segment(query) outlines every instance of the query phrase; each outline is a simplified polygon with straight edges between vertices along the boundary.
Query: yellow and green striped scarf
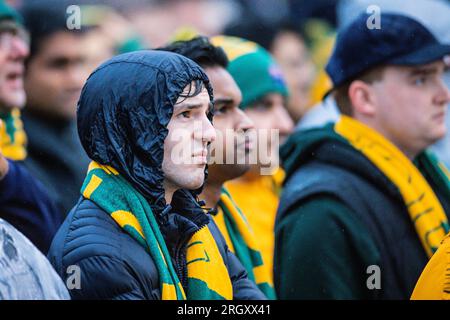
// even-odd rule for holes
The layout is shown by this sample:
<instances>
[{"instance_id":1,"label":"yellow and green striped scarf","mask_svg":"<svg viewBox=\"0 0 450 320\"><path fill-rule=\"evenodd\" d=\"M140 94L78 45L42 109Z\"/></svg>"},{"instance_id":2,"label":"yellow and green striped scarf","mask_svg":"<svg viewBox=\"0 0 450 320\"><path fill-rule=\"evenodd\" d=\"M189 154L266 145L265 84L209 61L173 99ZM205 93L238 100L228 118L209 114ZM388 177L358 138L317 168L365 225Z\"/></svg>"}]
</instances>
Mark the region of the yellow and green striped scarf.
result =
<instances>
[{"instance_id":1,"label":"yellow and green striped scarf","mask_svg":"<svg viewBox=\"0 0 450 320\"><path fill-rule=\"evenodd\" d=\"M20 161L25 159L27 155L26 148L26 143L27 141L25 132L23 128L23 124L20 118L20 110L16 108L11 111L11 112L3 114L0 113L0 149L4 156L8 158L16 161Z\"/></svg>"},{"instance_id":2,"label":"yellow and green striped scarf","mask_svg":"<svg viewBox=\"0 0 450 320\"><path fill-rule=\"evenodd\" d=\"M218 214L214 218L226 241L230 249L242 263L246 270L250 279L255 282L261 291L270 299L275 299L275 293L270 275L271 270L264 263L262 255L258 248L256 239L251 227L245 217L232 199L228 191L224 187L218 204L219 210Z\"/></svg>"},{"instance_id":3,"label":"yellow and green striped scarf","mask_svg":"<svg viewBox=\"0 0 450 320\"><path fill-rule=\"evenodd\" d=\"M155 217L146 199L138 192L112 167L101 165L95 162L91 162L88 173L81 190L83 196L92 201L109 214L119 225L148 251L157 267L159 275L162 300L188 300L232 299L233 295L232 285L228 272L213 236L206 225L194 234L188 243L186 257L188 283L187 294L186 294L174 269L169 253Z\"/></svg>"},{"instance_id":4,"label":"yellow and green striped scarf","mask_svg":"<svg viewBox=\"0 0 450 320\"><path fill-rule=\"evenodd\" d=\"M437 250L445 236L449 231L449 224L443 208L435 193L427 181L425 176L432 180L446 196L450 198L450 186L448 177L442 170L442 165L438 165L436 159L426 153L421 154L416 160L417 166L404 155L398 148L376 131L358 121L346 116L342 116L335 126L335 131L346 139L355 148L364 154L374 165L378 167L391 182L399 189L408 210L410 218L414 225L417 233L429 258Z\"/></svg>"}]
</instances>

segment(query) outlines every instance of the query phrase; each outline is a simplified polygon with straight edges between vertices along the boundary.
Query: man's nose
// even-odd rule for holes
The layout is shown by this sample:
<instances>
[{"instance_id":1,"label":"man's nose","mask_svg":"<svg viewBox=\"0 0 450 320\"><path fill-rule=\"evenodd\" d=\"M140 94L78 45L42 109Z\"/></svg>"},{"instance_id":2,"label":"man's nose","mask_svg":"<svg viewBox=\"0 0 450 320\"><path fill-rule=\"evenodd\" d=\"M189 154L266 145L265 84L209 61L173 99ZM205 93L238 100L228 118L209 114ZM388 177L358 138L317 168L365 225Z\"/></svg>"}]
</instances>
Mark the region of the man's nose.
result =
<instances>
[{"instance_id":1,"label":"man's nose","mask_svg":"<svg viewBox=\"0 0 450 320\"><path fill-rule=\"evenodd\" d=\"M205 116L205 119L203 120L202 129L202 141L209 143L215 141L216 139L216 131L213 125L209 119Z\"/></svg>"},{"instance_id":2,"label":"man's nose","mask_svg":"<svg viewBox=\"0 0 450 320\"><path fill-rule=\"evenodd\" d=\"M23 60L28 57L29 53L29 46L27 42L23 39L17 36L13 36L11 40L10 55L13 59L18 60Z\"/></svg>"},{"instance_id":3,"label":"man's nose","mask_svg":"<svg viewBox=\"0 0 450 320\"><path fill-rule=\"evenodd\" d=\"M278 129L280 133L280 135L288 135L292 132L294 127L294 123L292 119L289 115L286 109L283 105L280 105L275 108L275 112L273 116L274 129Z\"/></svg>"},{"instance_id":4,"label":"man's nose","mask_svg":"<svg viewBox=\"0 0 450 320\"><path fill-rule=\"evenodd\" d=\"M449 83L446 83L444 79L440 79L439 83L439 87L437 95L435 97L435 102L440 105L446 104L450 103L450 96Z\"/></svg>"},{"instance_id":5,"label":"man's nose","mask_svg":"<svg viewBox=\"0 0 450 320\"><path fill-rule=\"evenodd\" d=\"M245 112L240 109L237 109L237 112L238 118L239 116L237 130L241 130L245 132L249 130L254 129L254 122L247 116Z\"/></svg>"},{"instance_id":6,"label":"man's nose","mask_svg":"<svg viewBox=\"0 0 450 320\"><path fill-rule=\"evenodd\" d=\"M73 87L79 89L80 91L86 79L86 67L84 63L80 62L73 62L67 69L66 74L67 78L66 79L68 84L70 84L72 88Z\"/></svg>"}]
</instances>

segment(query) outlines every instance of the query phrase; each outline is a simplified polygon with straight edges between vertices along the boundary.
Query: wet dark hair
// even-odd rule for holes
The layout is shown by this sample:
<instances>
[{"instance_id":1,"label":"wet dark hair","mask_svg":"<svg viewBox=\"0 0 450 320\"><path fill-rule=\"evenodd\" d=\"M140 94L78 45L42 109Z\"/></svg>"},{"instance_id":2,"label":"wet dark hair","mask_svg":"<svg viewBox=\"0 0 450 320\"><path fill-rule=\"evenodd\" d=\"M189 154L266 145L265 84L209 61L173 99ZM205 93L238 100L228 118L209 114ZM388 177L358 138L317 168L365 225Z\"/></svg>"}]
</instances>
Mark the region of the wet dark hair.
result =
<instances>
[{"instance_id":1,"label":"wet dark hair","mask_svg":"<svg viewBox=\"0 0 450 320\"><path fill-rule=\"evenodd\" d=\"M192 60L202 67L214 67L218 66L220 67L227 68L229 62L225 52L221 47L217 47L212 44L207 37L202 36L198 36L191 40L185 41L177 41L170 44L166 46L155 49L157 50L168 51L176 53L184 56Z\"/></svg>"},{"instance_id":2,"label":"wet dark hair","mask_svg":"<svg viewBox=\"0 0 450 320\"><path fill-rule=\"evenodd\" d=\"M206 88L205 84L202 80L198 79L196 79L189 83L187 92L183 92L178 96L184 99L181 99L183 100L177 102L176 104L180 104L188 98L197 96L204 89L202 88ZM211 101L207 116L211 122L212 122L214 114L214 104Z\"/></svg>"},{"instance_id":3,"label":"wet dark hair","mask_svg":"<svg viewBox=\"0 0 450 320\"><path fill-rule=\"evenodd\" d=\"M180 101L176 103L178 104L182 102L188 98L197 96L202 91L205 86L202 80L198 79L196 79L189 83L187 94L186 92L182 92L178 97L185 98Z\"/></svg>"}]
</instances>

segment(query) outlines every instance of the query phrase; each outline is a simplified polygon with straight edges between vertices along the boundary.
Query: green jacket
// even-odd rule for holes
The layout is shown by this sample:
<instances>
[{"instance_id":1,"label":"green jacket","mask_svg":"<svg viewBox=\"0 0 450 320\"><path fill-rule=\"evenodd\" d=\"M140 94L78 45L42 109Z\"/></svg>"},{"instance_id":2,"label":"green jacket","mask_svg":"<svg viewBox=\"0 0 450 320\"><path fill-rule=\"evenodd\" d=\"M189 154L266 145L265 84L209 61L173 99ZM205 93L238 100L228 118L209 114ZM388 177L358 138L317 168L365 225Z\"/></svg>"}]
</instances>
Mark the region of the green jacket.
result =
<instances>
[{"instance_id":1,"label":"green jacket","mask_svg":"<svg viewBox=\"0 0 450 320\"><path fill-rule=\"evenodd\" d=\"M274 281L278 299L407 299L411 294L415 284L428 259L408 215L406 207L398 190L373 164L358 151L349 145L347 141L335 133L331 125L321 129L315 129L300 133L294 133L283 147L281 153L286 171L286 183L280 202L275 231ZM312 186L320 191L310 192L298 202L294 201L298 194L306 192L300 188L305 178L318 180ZM369 287L377 282L371 277L375 273L369 267L374 265L381 268L381 289ZM445 193L436 192L447 214L450 212L450 204ZM333 179L332 170L341 170L348 179ZM336 186L334 190L347 190L342 192L322 192L332 183ZM360 201L367 206L354 206L350 204ZM429 181L435 191L439 189L433 181ZM366 190L351 187L367 186ZM344 201L347 196L353 201ZM365 208L356 212L355 208Z\"/></svg>"}]
</instances>

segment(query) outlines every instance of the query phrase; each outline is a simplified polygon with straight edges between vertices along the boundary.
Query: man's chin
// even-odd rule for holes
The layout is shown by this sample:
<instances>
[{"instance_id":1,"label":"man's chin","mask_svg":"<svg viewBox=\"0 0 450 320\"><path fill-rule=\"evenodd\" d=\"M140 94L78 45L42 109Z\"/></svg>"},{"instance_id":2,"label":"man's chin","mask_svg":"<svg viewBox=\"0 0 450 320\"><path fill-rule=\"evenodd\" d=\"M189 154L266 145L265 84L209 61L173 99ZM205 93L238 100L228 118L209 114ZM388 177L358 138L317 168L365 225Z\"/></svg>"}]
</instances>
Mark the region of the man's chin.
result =
<instances>
[{"instance_id":1,"label":"man's chin","mask_svg":"<svg viewBox=\"0 0 450 320\"><path fill-rule=\"evenodd\" d=\"M26 99L25 95L17 94L18 95L7 97L0 97L0 110L8 111L14 109L14 108L18 108L22 109L25 105L26 103Z\"/></svg>"},{"instance_id":2,"label":"man's chin","mask_svg":"<svg viewBox=\"0 0 450 320\"><path fill-rule=\"evenodd\" d=\"M250 170L251 166L252 165L246 164L233 164L231 165L222 165L221 169L224 170L224 176L226 177L226 181L238 178L242 176Z\"/></svg>"},{"instance_id":3,"label":"man's chin","mask_svg":"<svg viewBox=\"0 0 450 320\"><path fill-rule=\"evenodd\" d=\"M429 144L433 144L439 141L444 138L447 133L447 129L448 130L444 125L442 128L437 129L436 127L435 132L435 133L431 138L431 143Z\"/></svg>"},{"instance_id":4,"label":"man's chin","mask_svg":"<svg viewBox=\"0 0 450 320\"><path fill-rule=\"evenodd\" d=\"M191 180L184 184L184 185L182 188L190 190L196 190L202 187L205 181L204 177L205 179L204 173L201 174L203 175L196 177L194 173L191 177Z\"/></svg>"},{"instance_id":5,"label":"man's chin","mask_svg":"<svg viewBox=\"0 0 450 320\"><path fill-rule=\"evenodd\" d=\"M241 175L245 173L250 170L252 164L249 158L248 157L244 159L238 159L235 164L234 164L229 167L231 167L230 170L237 174Z\"/></svg>"}]
</instances>

